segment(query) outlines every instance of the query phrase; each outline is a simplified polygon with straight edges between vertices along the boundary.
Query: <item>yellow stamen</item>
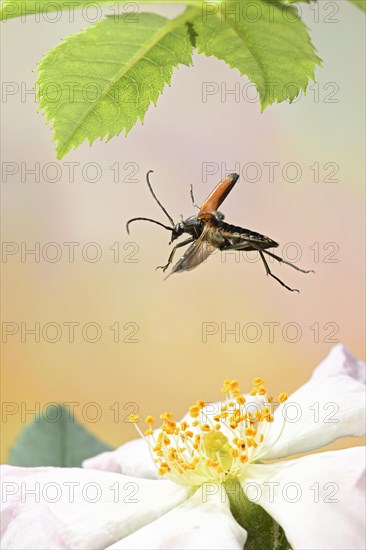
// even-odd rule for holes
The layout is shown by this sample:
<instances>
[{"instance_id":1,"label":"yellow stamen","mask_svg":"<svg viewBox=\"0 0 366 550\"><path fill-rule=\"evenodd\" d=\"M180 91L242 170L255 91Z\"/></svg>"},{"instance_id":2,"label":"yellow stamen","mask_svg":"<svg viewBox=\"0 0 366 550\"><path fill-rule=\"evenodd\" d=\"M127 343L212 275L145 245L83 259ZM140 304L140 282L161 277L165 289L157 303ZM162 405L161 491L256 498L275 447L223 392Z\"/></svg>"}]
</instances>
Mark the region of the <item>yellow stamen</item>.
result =
<instances>
[{"instance_id":1,"label":"yellow stamen","mask_svg":"<svg viewBox=\"0 0 366 550\"><path fill-rule=\"evenodd\" d=\"M189 413L192 418L198 418L200 410L200 409L201 408L196 405L189 407Z\"/></svg>"},{"instance_id":2,"label":"yellow stamen","mask_svg":"<svg viewBox=\"0 0 366 550\"><path fill-rule=\"evenodd\" d=\"M238 380L224 380L222 391L226 394L226 403L219 405L219 412L211 416L204 400L200 399L189 408L189 419L176 423L171 412L163 412L160 416L162 423L159 429L152 429L156 421L153 416L146 416L145 421L147 428L144 433L136 426L141 436L145 436L151 452L153 461L157 468L158 474L181 484L195 487L207 481L222 482L228 478L245 477L246 464L256 462L257 458L265 455L266 448L261 446L270 428L267 424L273 422L273 398L268 396L263 378L254 378L250 395L259 396L246 404L246 399L240 390ZM288 397L286 392L278 394L278 402L282 404ZM129 421L136 423L139 419L138 415L129 415ZM249 410L253 400L256 407ZM208 416L207 421L203 422L204 415Z\"/></svg>"}]
</instances>

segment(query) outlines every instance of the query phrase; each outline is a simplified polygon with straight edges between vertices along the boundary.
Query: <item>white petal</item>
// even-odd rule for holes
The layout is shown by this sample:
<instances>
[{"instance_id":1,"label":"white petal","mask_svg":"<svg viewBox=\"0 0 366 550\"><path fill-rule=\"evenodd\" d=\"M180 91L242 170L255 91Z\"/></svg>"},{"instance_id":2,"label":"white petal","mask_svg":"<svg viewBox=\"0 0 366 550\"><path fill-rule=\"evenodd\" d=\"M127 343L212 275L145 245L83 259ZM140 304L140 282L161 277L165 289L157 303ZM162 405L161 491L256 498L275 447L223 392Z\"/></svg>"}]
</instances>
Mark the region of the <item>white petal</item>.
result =
<instances>
[{"instance_id":1,"label":"white petal","mask_svg":"<svg viewBox=\"0 0 366 550\"><path fill-rule=\"evenodd\" d=\"M365 528L365 447L356 447L347 450L319 453L293 460L270 464L257 464L249 465L246 471L246 477L243 487L248 497L255 500L283 527L290 545L295 549L318 550L362 550L366 549Z\"/></svg>"},{"instance_id":2,"label":"white petal","mask_svg":"<svg viewBox=\"0 0 366 550\"><path fill-rule=\"evenodd\" d=\"M285 403L281 404L275 412L275 419L269 436L265 440L263 446L268 451L262 458L266 460L271 460L309 451L322 447L342 437L364 435L366 430L365 415L365 385L359 381L362 377L362 370L365 370L365 364L359 361L346 351L343 346L337 346L331 350L327 358L318 366L310 380L291 395ZM283 432L276 442L277 437L283 426Z\"/></svg>"},{"instance_id":3,"label":"white petal","mask_svg":"<svg viewBox=\"0 0 366 550\"><path fill-rule=\"evenodd\" d=\"M141 438L133 440L110 452L106 452L91 458L84 460L82 467L87 468L109 471L146 479L160 479L155 466L151 457L147 443Z\"/></svg>"},{"instance_id":4,"label":"white petal","mask_svg":"<svg viewBox=\"0 0 366 550\"><path fill-rule=\"evenodd\" d=\"M168 481L145 480L106 472L76 468L20 468L7 466L2 469L2 492L3 512L2 525L3 531L2 548L22 550L40 549L99 549L110 545L156 519L184 501L188 495L187 490Z\"/></svg>"},{"instance_id":5,"label":"white petal","mask_svg":"<svg viewBox=\"0 0 366 550\"><path fill-rule=\"evenodd\" d=\"M314 371L312 378L319 380L324 379L330 376L346 375L364 384L366 383L366 367L364 362L353 356L343 344L338 344L332 348L328 355L319 365Z\"/></svg>"},{"instance_id":6,"label":"white petal","mask_svg":"<svg viewBox=\"0 0 366 550\"><path fill-rule=\"evenodd\" d=\"M107 548L111 550L154 550L158 549L199 550L225 549L230 550L242 550L247 537L246 532L235 520L231 514L226 494L222 485L208 484L203 486L187 501L164 516L124 539Z\"/></svg>"}]
</instances>

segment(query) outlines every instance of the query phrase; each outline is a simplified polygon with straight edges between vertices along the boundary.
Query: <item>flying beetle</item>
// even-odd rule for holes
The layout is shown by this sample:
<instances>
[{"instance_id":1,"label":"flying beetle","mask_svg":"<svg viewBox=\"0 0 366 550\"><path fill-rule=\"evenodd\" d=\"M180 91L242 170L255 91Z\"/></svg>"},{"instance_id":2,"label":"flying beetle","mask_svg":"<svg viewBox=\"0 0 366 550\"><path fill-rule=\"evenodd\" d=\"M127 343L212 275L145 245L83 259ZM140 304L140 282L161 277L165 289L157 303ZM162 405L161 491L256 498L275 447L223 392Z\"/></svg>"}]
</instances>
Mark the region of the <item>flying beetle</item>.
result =
<instances>
[{"instance_id":1,"label":"flying beetle","mask_svg":"<svg viewBox=\"0 0 366 550\"><path fill-rule=\"evenodd\" d=\"M214 189L204 202L201 207L197 206L194 199L192 185L190 191L192 203L199 210L198 214L176 223L155 195L150 182L150 174L154 171L148 171L146 178L148 187L153 197L169 220L170 227L154 219L142 217L131 218L125 226L129 234L129 224L136 221L147 221L158 225L171 232L170 245L184 233L190 235L187 239L175 245L170 254L166 265L157 267L165 272L172 263L176 250L185 246L190 245L183 255L173 267L170 274L192 270L204 261L216 250L258 251L265 268L267 275L272 277L288 290L299 292L299 290L291 288L271 272L265 254L272 257L281 263L286 264L303 273L314 272L310 270L303 270L267 249L279 247L279 244L268 237L251 230L229 224L224 221L224 215L218 209L239 179L239 175L234 173L227 175Z\"/></svg>"}]
</instances>

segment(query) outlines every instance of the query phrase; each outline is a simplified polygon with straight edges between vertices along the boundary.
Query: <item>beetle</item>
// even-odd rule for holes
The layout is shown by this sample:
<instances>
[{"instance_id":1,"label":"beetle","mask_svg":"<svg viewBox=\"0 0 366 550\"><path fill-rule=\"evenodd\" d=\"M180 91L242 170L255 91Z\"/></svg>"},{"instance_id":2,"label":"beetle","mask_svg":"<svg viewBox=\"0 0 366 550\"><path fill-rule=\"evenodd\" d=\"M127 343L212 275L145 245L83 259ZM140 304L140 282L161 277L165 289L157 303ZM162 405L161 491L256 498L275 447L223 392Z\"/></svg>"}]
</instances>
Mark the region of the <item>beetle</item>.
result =
<instances>
[{"instance_id":1,"label":"beetle","mask_svg":"<svg viewBox=\"0 0 366 550\"><path fill-rule=\"evenodd\" d=\"M129 235L129 227L132 222L139 221L146 221L157 224L171 232L170 245L184 234L189 234L188 238L174 246L170 254L166 265L157 267L165 272L172 263L176 250L184 246L190 245L183 255L173 267L170 274L192 270L202 263L216 250L258 251L265 268L267 275L272 277L288 290L299 292L299 290L291 288L271 272L265 254L303 273L309 273L315 271L302 269L287 261L267 249L279 247L277 242L266 236L248 229L233 225L224 222L224 215L218 209L239 179L239 175L234 173L227 175L214 189L200 207L195 204L192 185L190 191L192 203L199 210L198 214L176 223L155 195L150 182L150 174L154 171L148 171L146 178L148 187L153 197L167 217L171 225L169 226L151 218L139 217L130 219L125 226Z\"/></svg>"}]
</instances>

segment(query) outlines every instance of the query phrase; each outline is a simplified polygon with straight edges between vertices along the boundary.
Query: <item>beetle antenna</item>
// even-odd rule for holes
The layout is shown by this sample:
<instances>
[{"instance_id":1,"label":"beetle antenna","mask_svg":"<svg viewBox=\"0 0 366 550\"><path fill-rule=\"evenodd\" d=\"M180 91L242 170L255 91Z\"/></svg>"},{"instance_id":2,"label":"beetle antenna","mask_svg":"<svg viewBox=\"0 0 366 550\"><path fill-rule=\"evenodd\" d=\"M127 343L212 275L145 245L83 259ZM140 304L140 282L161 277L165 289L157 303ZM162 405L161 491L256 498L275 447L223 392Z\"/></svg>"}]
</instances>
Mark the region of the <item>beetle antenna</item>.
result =
<instances>
[{"instance_id":1,"label":"beetle antenna","mask_svg":"<svg viewBox=\"0 0 366 550\"><path fill-rule=\"evenodd\" d=\"M195 202L193 191L193 186L191 183L190 188L190 194L192 202L192 205L195 207L200 210L200 208Z\"/></svg>"},{"instance_id":2,"label":"beetle antenna","mask_svg":"<svg viewBox=\"0 0 366 550\"><path fill-rule=\"evenodd\" d=\"M148 218L140 217L136 217L138 218L133 218L129 220L126 224L126 228L128 235L129 233L129 224L135 221L146 221L157 224L158 225L170 231L172 231L172 228L161 223L161 222Z\"/></svg>"},{"instance_id":3,"label":"beetle antenna","mask_svg":"<svg viewBox=\"0 0 366 550\"><path fill-rule=\"evenodd\" d=\"M160 202L156 196L152 188L149 177L150 173L154 173L153 172L151 169L147 174L146 177L147 183L150 191L152 195L158 204L166 215L170 222L173 228L175 224L173 220L166 210Z\"/></svg>"}]
</instances>

